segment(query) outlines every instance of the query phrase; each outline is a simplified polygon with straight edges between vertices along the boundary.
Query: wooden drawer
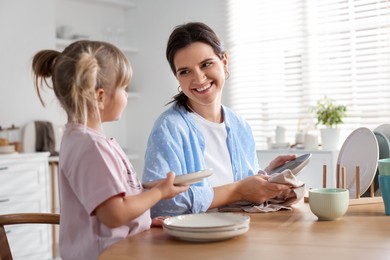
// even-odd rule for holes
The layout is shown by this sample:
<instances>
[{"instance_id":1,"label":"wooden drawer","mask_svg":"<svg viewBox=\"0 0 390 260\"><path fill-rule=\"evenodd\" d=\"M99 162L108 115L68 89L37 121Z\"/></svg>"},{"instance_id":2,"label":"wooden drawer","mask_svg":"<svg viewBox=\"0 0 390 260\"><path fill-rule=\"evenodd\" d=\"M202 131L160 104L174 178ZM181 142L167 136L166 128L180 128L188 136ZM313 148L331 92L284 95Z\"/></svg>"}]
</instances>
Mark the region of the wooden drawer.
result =
<instances>
[{"instance_id":1,"label":"wooden drawer","mask_svg":"<svg viewBox=\"0 0 390 260\"><path fill-rule=\"evenodd\" d=\"M20 165L14 165L0 166L0 197L5 195L20 194L24 194L35 190L39 190L39 186L45 182L45 165L36 163Z\"/></svg>"},{"instance_id":2,"label":"wooden drawer","mask_svg":"<svg viewBox=\"0 0 390 260\"><path fill-rule=\"evenodd\" d=\"M43 197L41 192L37 192L33 193L29 193L18 195L0 196L0 214L22 213L33 212L48 212L47 207L47 198Z\"/></svg>"}]
</instances>

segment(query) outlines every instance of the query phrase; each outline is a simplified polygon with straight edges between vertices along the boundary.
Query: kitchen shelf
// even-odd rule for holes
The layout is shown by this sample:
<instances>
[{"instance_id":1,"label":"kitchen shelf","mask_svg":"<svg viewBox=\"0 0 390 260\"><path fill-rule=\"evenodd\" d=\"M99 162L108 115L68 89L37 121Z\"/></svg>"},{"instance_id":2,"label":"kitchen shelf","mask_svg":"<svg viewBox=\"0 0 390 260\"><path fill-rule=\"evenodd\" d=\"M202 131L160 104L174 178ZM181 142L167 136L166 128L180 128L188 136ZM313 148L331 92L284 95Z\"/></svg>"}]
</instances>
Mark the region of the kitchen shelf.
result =
<instances>
[{"instance_id":1,"label":"kitchen shelf","mask_svg":"<svg viewBox=\"0 0 390 260\"><path fill-rule=\"evenodd\" d=\"M136 2L131 0L66 0L68 1L85 2L89 3L98 4L108 5L117 6L125 8L135 8L136 6Z\"/></svg>"},{"instance_id":2,"label":"kitchen shelf","mask_svg":"<svg viewBox=\"0 0 390 260\"><path fill-rule=\"evenodd\" d=\"M82 38L78 39L66 39L56 38L55 42L56 44L57 49L63 50L61 49L63 49L72 43L78 40L82 40ZM124 52L129 53L134 53L138 52L138 49L130 46L121 46L115 45ZM87 38L86 40L88 40Z\"/></svg>"}]
</instances>

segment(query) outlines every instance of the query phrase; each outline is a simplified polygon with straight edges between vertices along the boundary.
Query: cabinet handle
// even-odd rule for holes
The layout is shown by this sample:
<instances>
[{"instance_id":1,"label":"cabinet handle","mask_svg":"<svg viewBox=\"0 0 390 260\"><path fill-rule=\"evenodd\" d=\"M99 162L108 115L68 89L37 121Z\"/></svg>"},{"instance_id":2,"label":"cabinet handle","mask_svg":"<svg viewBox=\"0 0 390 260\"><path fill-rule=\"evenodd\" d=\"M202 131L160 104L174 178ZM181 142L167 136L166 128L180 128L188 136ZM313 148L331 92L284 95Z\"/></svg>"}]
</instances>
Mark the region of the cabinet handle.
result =
<instances>
[{"instance_id":1,"label":"cabinet handle","mask_svg":"<svg viewBox=\"0 0 390 260\"><path fill-rule=\"evenodd\" d=\"M7 170L9 168L6 166L4 167L0 167L0 171L3 170Z\"/></svg>"},{"instance_id":2,"label":"cabinet handle","mask_svg":"<svg viewBox=\"0 0 390 260\"><path fill-rule=\"evenodd\" d=\"M11 200L8 198L4 199L0 199L0 203L8 202Z\"/></svg>"}]
</instances>

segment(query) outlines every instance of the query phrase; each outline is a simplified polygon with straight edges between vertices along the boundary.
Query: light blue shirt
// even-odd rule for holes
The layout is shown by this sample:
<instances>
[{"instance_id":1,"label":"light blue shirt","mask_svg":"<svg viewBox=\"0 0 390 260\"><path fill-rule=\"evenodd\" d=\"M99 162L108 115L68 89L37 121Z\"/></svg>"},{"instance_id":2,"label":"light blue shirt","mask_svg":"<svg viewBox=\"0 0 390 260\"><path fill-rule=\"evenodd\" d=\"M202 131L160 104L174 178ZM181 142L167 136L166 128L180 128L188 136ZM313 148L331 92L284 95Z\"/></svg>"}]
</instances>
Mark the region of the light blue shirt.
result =
<instances>
[{"instance_id":1,"label":"light blue shirt","mask_svg":"<svg viewBox=\"0 0 390 260\"><path fill-rule=\"evenodd\" d=\"M196 123L185 108L173 104L169 109L162 113L155 123L149 137L145 157L145 165L142 177L143 182L164 178L169 171L173 171L177 175L198 171L208 168L205 164L204 154L205 146L204 138ZM235 181L254 175L259 169L254 138L250 126L244 119L227 107L222 106L227 133L227 145L230 155L232 165L232 169ZM214 193L213 189L206 179L199 183L192 184L187 192L182 193L171 199L166 200L162 200L155 205L151 210L152 217L163 216L170 216L184 214L204 212L208 210L213 199Z\"/></svg>"}]
</instances>

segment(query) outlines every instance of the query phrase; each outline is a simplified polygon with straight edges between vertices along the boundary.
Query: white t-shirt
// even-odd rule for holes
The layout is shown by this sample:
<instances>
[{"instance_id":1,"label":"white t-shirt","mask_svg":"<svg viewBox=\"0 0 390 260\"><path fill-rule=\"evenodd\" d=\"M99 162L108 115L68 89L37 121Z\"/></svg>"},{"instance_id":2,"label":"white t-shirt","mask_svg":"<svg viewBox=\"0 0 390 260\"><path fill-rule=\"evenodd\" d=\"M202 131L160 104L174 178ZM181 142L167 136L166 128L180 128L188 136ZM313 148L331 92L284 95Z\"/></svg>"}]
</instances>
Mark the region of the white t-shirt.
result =
<instances>
[{"instance_id":1,"label":"white t-shirt","mask_svg":"<svg viewBox=\"0 0 390 260\"><path fill-rule=\"evenodd\" d=\"M125 225L115 228L109 228L100 222L94 213L97 206L108 199L119 194L123 196L140 194L143 189L129 160L116 141L105 136L98 132L78 124L68 123L62 139L59 159L60 209L61 213L60 230L60 254L62 259L97 259L99 254L107 247L119 240L150 228L151 220L149 210Z\"/></svg>"},{"instance_id":2,"label":"white t-shirt","mask_svg":"<svg viewBox=\"0 0 390 260\"><path fill-rule=\"evenodd\" d=\"M232 167L230 156L227 145L227 133L226 128L224 123L217 123L211 122L205 119L197 113L193 112L194 113L190 113L194 118L198 126L204 137L205 141L205 150L204 154L206 166L213 169L213 174L208 179L209 183L214 187L234 182Z\"/></svg>"}]
</instances>

